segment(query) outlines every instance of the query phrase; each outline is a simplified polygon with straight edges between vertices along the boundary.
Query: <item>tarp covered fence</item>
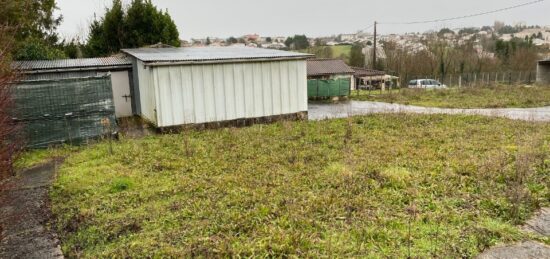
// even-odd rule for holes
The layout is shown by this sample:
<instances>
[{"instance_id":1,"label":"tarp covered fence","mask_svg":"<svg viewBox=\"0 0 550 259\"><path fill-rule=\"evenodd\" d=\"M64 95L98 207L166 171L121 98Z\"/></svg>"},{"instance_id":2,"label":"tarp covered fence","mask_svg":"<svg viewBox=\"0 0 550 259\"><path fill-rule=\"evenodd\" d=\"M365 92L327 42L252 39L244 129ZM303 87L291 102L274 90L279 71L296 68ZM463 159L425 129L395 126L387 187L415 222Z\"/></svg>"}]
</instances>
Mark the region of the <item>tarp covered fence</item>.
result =
<instances>
[{"instance_id":1,"label":"tarp covered fence","mask_svg":"<svg viewBox=\"0 0 550 259\"><path fill-rule=\"evenodd\" d=\"M308 82L308 97L311 98L325 97L350 96L350 89L351 83L350 79L321 80L319 79L309 79Z\"/></svg>"},{"instance_id":2,"label":"tarp covered fence","mask_svg":"<svg viewBox=\"0 0 550 259\"><path fill-rule=\"evenodd\" d=\"M16 84L14 93L15 101L15 110L14 115L18 122L23 125L23 131L27 146L31 148L40 148L62 143L80 144L89 139L96 138L107 133L108 129L105 122L109 122L113 129L116 125L114 104L113 100L111 78L109 74L104 76L79 78L21 81Z\"/></svg>"}]
</instances>

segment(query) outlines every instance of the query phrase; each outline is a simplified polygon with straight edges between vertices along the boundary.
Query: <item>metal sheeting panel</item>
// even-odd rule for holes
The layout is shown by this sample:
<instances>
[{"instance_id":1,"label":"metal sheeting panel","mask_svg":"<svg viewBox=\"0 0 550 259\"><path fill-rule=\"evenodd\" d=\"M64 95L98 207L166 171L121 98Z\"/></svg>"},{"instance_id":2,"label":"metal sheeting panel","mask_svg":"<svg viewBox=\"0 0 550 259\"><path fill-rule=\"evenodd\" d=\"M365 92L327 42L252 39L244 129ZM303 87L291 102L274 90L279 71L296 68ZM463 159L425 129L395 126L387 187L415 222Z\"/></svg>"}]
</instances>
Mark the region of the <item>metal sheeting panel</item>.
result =
<instances>
[{"instance_id":1,"label":"metal sheeting panel","mask_svg":"<svg viewBox=\"0 0 550 259\"><path fill-rule=\"evenodd\" d=\"M309 54L294 52L269 49L246 47L186 47L184 48L150 48L128 49L123 49L122 51L142 61L147 62L176 61L198 61L221 60L248 59L277 58L304 58L313 57L313 55Z\"/></svg>"},{"instance_id":2,"label":"metal sheeting panel","mask_svg":"<svg viewBox=\"0 0 550 259\"><path fill-rule=\"evenodd\" d=\"M140 114L151 122L156 124L157 120L155 110L156 103L155 96L156 96L153 85L154 86L152 74L153 69L149 67L145 67L143 62L137 60L137 73L139 84L139 96Z\"/></svg>"},{"instance_id":3,"label":"metal sheeting panel","mask_svg":"<svg viewBox=\"0 0 550 259\"><path fill-rule=\"evenodd\" d=\"M185 65L147 68L153 72L152 88L154 88L158 127L167 127L188 124L194 124L287 114L307 111L307 88L306 61L302 60L287 61L257 62L246 63L199 65ZM144 113L145 118L154 121L153 117ZM140 79L140 90L145 85Z\"/></svg>"},{"instance_id":4,"label":"metal sheeting panel","mask_svg":"<svg viewBox=\"0 0 550 259\"><path fill-rule=\"evenodd\" d=\"M131 62L129 58L107 57L102 58L96 58L74 59L45 60L21 61L14 61L12 64L12 69L21 70L40 70L61 69L59 70L68 69L82 68L97 67L111 67L130 66Z\"/></svg>"}]
</instances>

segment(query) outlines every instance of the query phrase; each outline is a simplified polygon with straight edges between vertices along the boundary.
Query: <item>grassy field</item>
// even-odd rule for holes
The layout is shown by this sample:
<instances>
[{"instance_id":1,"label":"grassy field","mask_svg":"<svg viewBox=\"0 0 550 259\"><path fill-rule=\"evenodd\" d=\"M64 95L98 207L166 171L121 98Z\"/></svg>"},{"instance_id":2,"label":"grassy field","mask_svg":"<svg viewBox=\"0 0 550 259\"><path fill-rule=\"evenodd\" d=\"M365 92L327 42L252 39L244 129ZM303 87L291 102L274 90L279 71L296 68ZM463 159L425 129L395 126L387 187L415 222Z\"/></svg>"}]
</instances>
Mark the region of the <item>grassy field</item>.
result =
<instances>
[{"instance_id":1,"label":"grassy field","mask_svg":"<svg viewBox=\"0 0 550 259\"><path fill-rule=\"evenodd\" d=\"M380 94L380 91L372 91L370 95L368 91L353 92L351 99L363 101L376 101L430 107L455 108L522 108L550 106L550 86L527 87L521 86L496 86L498 87L456 88L452 88L444 90L404 89L399 91L395 90L391 93Z\"/></svg>"},{"instance_id":2,"label":"grassy field","mask_svg":"<svg viewBox=\"0 0 550 259\"><path fill-rule=\"evenodd\" d=\"M331 46L332 52L333 52L333 56L334 58L345 57L346 60L350 58L349 57L351 49L351 45L343 45L339 46Z\"/></svg>"},{"instance_id":3,"label":"grassy field","mask_svg":"<svg viewBox=\"0 0 550 259\"><path fill-rule=\"evenodd\" d=\"M330 57L326 57L322 56L317 58L337 58L345 60L347 63L349 60L352 45L339 45L337 46L326 46L332 50L332 56ZM319 51L320 51L320 48L325 48L325 46L320 47L312 47L306 50L301 50L300 52L315 54Z\"/></svg>"},{"instance_id":4,"label":"grassy field","mask_svg":"<svg viewBox=\"0 0 550 259\"><path fill-rule=\"evenodd\" d=\"M186 132L117 142L111 156L107 143L101 143L68 156L51 191L52 206L65 255L69 257L224 257L228 256L293 257L346 257L421 258L430 257L451 258L472 257L491 245L528 238L515 227L540 207L550 205L550 125L471 116L417 115L374 115L349 119L314 122L288 122L244 128Z\"/></svg>"}]
</instances>

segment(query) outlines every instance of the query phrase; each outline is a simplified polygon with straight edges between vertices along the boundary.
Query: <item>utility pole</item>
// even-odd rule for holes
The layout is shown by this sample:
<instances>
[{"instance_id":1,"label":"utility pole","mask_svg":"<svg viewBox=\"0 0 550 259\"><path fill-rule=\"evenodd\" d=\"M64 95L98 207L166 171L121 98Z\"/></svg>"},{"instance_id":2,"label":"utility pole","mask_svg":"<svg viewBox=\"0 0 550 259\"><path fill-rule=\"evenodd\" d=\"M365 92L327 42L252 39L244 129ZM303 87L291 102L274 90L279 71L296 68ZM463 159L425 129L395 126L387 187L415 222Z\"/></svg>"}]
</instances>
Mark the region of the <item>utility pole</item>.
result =
<instances>
[{"instance_id":1,"label":"utility pole","mask_svg":"<svg viewBox=\"0 0 550 259\"><path fill-rule=\"evenodd\" d=\"M372 65L372 69L376 69L377 51L377 23L375 20L374 25L374 34L373 51L373 56Z\"/></svg>"}]
</instances>

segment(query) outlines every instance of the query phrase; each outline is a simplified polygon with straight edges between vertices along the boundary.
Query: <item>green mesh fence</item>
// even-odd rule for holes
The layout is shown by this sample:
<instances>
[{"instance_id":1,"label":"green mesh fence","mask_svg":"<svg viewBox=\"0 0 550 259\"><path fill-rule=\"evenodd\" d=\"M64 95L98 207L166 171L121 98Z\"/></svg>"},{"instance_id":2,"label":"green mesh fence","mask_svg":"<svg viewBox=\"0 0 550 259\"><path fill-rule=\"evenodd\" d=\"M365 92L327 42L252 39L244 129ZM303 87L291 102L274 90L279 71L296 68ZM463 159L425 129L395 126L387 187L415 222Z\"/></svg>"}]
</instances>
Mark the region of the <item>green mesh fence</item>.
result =
<instances>
[{"instance_id":1,"label":"green mesh fence","mask_svg":"<svg viewBox=\"0 0 550 259\"><path fill-rule=\"evenodd\" d=\"M111 125L115 126L115 115L110 74L108 76L51 80L24 81L18 82L15 86L15 117L23 126L27 146L31 148L41 148L60 143L81 144L89 139L100 137L109 131L102 123L102 120L109 119Z\"/></svg>"},{"instance_id":2,"label":"green mesh fence","mask_svg":"<svg viewBox=\"0 0 550 259\"><path fill-rule=\"evenodd\" d=\"M350 86L351 82L350 79L325 80L318 80L314 79L312 80L308 80L308 98L325 98L341 96L349 96L350 92Z\"/></svg>"}]
</instances>

